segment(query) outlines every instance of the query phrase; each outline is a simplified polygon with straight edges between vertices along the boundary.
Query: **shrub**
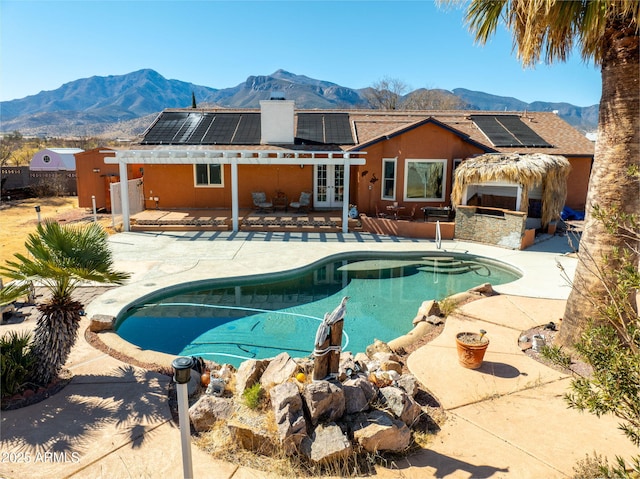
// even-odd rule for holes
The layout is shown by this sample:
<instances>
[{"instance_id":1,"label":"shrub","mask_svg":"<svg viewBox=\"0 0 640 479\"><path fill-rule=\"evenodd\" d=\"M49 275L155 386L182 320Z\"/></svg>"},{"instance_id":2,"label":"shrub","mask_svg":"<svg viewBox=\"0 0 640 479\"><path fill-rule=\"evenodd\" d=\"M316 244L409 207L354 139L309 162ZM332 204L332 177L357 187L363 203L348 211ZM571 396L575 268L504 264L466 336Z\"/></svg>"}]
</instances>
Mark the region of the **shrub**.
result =
<instances>
[{"instance_id":1,"label":"shrub","mask_svg":"<svg viewBox=\"0 0 640 479\"><path fill-rule=\"evenodd\" d=\"M1 384L2 397L14 395L19 392L24 388L32 374L35 363L35 357L31 350L31 336L29 332L22 332L10 331L0 338Z\"/></svg>"},{"instance_id":2,"label":"shrub","mask_svg":"<svg viewBox=\"0 0 640 479\"><path fill-rule=\"evenodd\" d=\"M263 394L263 390L259 382L252 386L244 391L242 395L245 405L249 408L255 410L260 406Z\"/></svg>"}]
</instances>

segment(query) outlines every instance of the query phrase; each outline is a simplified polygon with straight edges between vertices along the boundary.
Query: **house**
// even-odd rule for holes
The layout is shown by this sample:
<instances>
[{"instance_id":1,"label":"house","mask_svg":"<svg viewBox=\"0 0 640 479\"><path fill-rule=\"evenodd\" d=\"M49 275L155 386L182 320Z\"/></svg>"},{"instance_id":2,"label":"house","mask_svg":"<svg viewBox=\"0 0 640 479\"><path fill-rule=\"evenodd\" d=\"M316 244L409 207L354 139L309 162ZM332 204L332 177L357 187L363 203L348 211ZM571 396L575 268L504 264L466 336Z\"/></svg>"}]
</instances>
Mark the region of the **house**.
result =
<instances>
[{"instance_id":1,"label":"house","mask_svg":"<svg viewBox=\"0 0 640 479\"><path fill-rule=\"evenodd\" d=\"M451 205L452 179L456 167L466 159L488 153L540 153L565 156L570 164L566 204L575 210L584 208L594 144L552 112L416 111L405 112L369 110L296 110L291 100L267 100L261 102L260 109L242 110L212 109L169 109L162 112L144 134L139 144L105 155L105 164L118 164L120 178L129 178L132 165L144 170L144 197L153 197L161 208L226 208L232 211L232 230L240 228L239 208L252 208L251 191L261 190L272 196L278 192L293 201L304 191L313 191L313 208L342 210L343 228L346 232L349 204L356 205L359 212L374 218L377 209L400 203L410 211L424 207L445 207ZM128 205L123 204L124 228L129 229Z\"/></svg>"},{"instance_id":2,"label":"house","mask_svg":"<svg viewBox=\"0 0 640 479\"><path fill-rule=\"evenodd\" d=\"M74 155L83 151L82 149L76 148L47 148L39 151L35 153L30 163L30 170L35 171L76 171L76 164Z\"/></svg>"}]
</instances>

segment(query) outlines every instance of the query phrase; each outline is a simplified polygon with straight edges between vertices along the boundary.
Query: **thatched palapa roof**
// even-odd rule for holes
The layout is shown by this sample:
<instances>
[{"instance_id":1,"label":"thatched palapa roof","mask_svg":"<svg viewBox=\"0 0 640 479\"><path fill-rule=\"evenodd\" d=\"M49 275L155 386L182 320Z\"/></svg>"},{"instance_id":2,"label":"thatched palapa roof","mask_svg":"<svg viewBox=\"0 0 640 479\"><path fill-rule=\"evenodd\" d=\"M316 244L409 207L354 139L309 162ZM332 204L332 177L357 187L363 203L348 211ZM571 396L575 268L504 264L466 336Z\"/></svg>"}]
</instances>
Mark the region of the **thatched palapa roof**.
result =
<instances>
[{"instance_id":1,"label":"thatched palapa roof","mask_svg":"<svg viewBox=\"0 0 640 479\"><path fill-rule=\"evenodd\" d=\"M490 182L508 182L522 185L523 189L521 201L521 210L527 211L528 205L528 190L542 184L542 216L541 221L544 226L558 217L565 203L567 191L567 179L570 169L570 165L567 159L562 156L537 153L533 154L513 154L491 153L471 158L462 162L455 172L455 181L451 197L455 206L461 204L465 186Z\"/></svg>"}]
</instances>

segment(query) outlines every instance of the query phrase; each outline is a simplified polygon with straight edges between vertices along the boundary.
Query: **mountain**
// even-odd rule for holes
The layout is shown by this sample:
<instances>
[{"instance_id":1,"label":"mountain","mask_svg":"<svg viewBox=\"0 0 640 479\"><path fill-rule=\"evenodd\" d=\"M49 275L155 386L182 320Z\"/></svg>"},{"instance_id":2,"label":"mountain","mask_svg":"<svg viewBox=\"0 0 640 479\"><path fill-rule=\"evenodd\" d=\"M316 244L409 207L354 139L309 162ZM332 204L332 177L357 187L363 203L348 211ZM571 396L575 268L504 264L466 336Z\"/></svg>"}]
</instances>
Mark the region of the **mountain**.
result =
<instances>
[{"instance_id":1,"label":"mountain","mask_svg":"<svg viewBox=\"0 0 640 479\"><path fill-rule=\"evenodd\" d=\"M197 106L215 106L235 108L255 108L274 91L282 91L287 99L295 100L297 107L311 109L368 108L362 91L280 70L270 75L248 77L246 81L234 87L217 89L176 80L168 80L154 70L144 69L129 74L101 77L95 76L70 82L53 91L45 91L20 99L0 102L1 132L20 131L23 135L76 136L133 136L141 134L159 112L166 108L192 106L192 94L196 96ZM517 99L457 88L447 93L458 96L471 109L501 111L556 111L566 121L584 131L594 131L597 125L597 105L583 108L565 103L536 102L529 104Z\"/></svg>"}]
</instances>

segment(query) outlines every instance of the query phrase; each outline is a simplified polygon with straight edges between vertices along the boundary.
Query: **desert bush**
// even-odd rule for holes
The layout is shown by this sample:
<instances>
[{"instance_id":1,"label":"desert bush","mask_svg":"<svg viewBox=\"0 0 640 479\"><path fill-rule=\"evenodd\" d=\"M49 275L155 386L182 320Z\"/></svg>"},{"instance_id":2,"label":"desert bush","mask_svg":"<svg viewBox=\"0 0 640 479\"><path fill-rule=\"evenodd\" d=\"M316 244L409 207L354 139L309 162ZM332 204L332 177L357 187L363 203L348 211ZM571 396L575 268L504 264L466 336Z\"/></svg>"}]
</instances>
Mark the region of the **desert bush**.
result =
<instances>
[{"instance_id":1,"label":"desert bush","mask_svg":"<svg viewBox=\"0 0 640 479\"><path fill-rule=\"evenodd\" d=\"M10 331L0 338L1 386L2 397L7 397L15 394L21 391L27 383L33 371L35 363L35 358L31 350L31 336L29 332L24 332Z\"/></svg>"},{"instance_id":2,"label":"desert bush","mask_svg":"<svg viewBox=\"0 0 640 479\"><path fill-rule=\"evenodd\" d=\"M257 383L252 386L244 391L242 395L245 405L249 408L254 410L259 408L261 404L264 391L259 383Z\"/></svg>"}]
</instances>

